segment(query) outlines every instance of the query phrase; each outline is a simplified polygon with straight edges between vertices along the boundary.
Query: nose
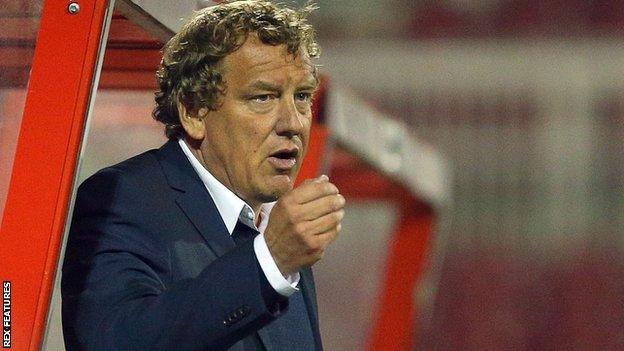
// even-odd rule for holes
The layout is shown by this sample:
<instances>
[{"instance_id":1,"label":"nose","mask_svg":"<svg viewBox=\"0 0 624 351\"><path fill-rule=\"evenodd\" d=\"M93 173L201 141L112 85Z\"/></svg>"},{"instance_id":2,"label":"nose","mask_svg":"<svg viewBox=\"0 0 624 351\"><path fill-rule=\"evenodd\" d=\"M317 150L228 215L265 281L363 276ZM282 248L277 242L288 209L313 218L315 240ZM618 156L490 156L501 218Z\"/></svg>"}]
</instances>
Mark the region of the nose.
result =
<instances>
[{"instance_id":1,"label":"nose","mask_svg":"<svg viewBox=\"0 0 624 351\"><path fill-rule=\"evenodd\" d=\"M305 128L304 119L309 117L305 113L301 113L297 108L294 98L292 98L282 100L280 104L279 114L275 129L277 134L281 136L285 136L290 138L302 134Z\"/></svg>"}]
</instances>

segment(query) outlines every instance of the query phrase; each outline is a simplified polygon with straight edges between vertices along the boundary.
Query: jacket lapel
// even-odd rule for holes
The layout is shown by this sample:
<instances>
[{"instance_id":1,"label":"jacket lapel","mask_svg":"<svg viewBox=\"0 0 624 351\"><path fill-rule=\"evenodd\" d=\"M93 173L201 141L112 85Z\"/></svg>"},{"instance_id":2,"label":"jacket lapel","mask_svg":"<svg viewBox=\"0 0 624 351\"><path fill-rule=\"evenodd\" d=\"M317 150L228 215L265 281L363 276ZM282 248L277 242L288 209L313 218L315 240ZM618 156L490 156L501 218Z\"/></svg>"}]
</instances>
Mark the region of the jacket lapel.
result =
<instances>
[{"instance_id":1,"label":"jacket lapel","mask_svg":"<svg viewBox=\"0 0 624 351\"><path fill-rule=\"evenodd\" d=\"M322 346L319 326L318 309L313 274L311 268L301 269L300 276L301 290L310 320L310 324L312 328L312 332L315 340L315 350L323 350Z\"/></svg>"},{"instance_id":2,"label":"jacket lapel","mask_svg":"<svg viewBox=\"0 0 624 351\"><path fill-rule=\"evenodd\" d=\"M235 247L234 243L227 230L213 200L199 177L176 141L170 140L158 150L156 154L169 185L179 193L175 202L204 238L209 246L217 256L221 256L228 251Z\"/></svg>"}]
</instances>

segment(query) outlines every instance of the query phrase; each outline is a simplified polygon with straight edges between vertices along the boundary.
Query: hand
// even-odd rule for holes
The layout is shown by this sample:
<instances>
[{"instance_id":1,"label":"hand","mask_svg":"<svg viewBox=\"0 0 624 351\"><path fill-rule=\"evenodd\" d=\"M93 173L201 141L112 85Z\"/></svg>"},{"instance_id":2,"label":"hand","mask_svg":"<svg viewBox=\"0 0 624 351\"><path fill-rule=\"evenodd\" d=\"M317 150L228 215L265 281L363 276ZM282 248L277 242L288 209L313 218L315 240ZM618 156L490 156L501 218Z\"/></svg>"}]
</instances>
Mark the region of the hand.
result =
<instances>
[{"instance_id":1,"label":"hand","mask_svg":"<svg viewBox=\"0 0 624 351\"><path fill-rule=\"evenodd\" d=\"M311 266L322 258L326 248L337 236L341 229L341 221L344 216L345 199L339 192L336 186L330 182L326 175L312 180L307 180L298 187L283 195L273 208L264 235L268 247L278 267L283 275L288 275L297 272L302 268Z\"/></svg>"}]
</instances>

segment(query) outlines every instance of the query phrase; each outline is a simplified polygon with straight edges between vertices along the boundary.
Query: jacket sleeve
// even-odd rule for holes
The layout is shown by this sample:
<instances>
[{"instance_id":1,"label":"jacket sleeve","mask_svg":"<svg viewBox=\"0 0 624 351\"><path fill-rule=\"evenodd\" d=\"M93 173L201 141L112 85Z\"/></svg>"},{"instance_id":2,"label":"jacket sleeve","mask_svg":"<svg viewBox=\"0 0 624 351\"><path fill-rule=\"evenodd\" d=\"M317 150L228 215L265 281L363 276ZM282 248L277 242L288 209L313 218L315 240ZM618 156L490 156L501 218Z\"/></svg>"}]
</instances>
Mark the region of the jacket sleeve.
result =
<instances>
[{"instance_id":1,"label":"jacket sleeve","mask_svg":"<svg viewBox=\"0 0 624 351\"><path fill-rule=\"evenodd\" d=\"M197 277L184 280L170 280L171 264L168 248L157 234L146 231L142 223L146 214L141 212L142 204L139 196L133 196L133 188L139 186L125 179L119 172L108 170L89 179L79 189L64 261L62 282L63 314L63 326L67 350L225 350L239 340L264 326L284 312L288 302L271 289L258 264L251 241L232 250L210 263Z\"/></svg>"}]
</instances>

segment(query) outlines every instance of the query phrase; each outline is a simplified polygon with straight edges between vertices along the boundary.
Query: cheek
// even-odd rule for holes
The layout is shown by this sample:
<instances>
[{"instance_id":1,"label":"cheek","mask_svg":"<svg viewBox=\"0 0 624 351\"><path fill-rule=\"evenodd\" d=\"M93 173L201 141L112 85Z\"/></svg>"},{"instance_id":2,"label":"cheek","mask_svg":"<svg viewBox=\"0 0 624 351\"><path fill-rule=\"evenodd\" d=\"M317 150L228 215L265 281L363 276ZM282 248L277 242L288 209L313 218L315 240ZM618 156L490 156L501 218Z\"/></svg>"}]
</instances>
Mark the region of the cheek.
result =
<instances>
[{"instance_id":1,"label":"cheek","mask_svg":"<svg viewBox=\"0 0 624 351\"><path fill-rule=\"evenodd\" d=\"M304 127L304 131L301 135L301 138L304 148L307 148L309 142L311 129L311 119L306 119L303 123Z\"/></svg>"},{"instance_id":2,"label":"cheek","mask_svg":"<svg viewBox=\"0 0 624 351\"><path fill-rule=\"evenodd\" d=\"M244 139L240 144L234 146L240 149L238 157L240 157L238 161L245 160L247 165L254 170L260 167L268 151L265 145L265 137L258 130L254 129L255 130L249 130Z\"/></svg>"},{"instance_id":3,"label":"cheek","mask_svg":"<svg viewBox=\"0 0 624 351\"><path fill-rule=\"evenodd\" d=\"M261 155L263 150L263 139L260 134L257 130L250 130L246 141L247 143L248 154L247 156L251 159L255 159L253 160L259 159Z\"/></svg>"}]
</instances>

